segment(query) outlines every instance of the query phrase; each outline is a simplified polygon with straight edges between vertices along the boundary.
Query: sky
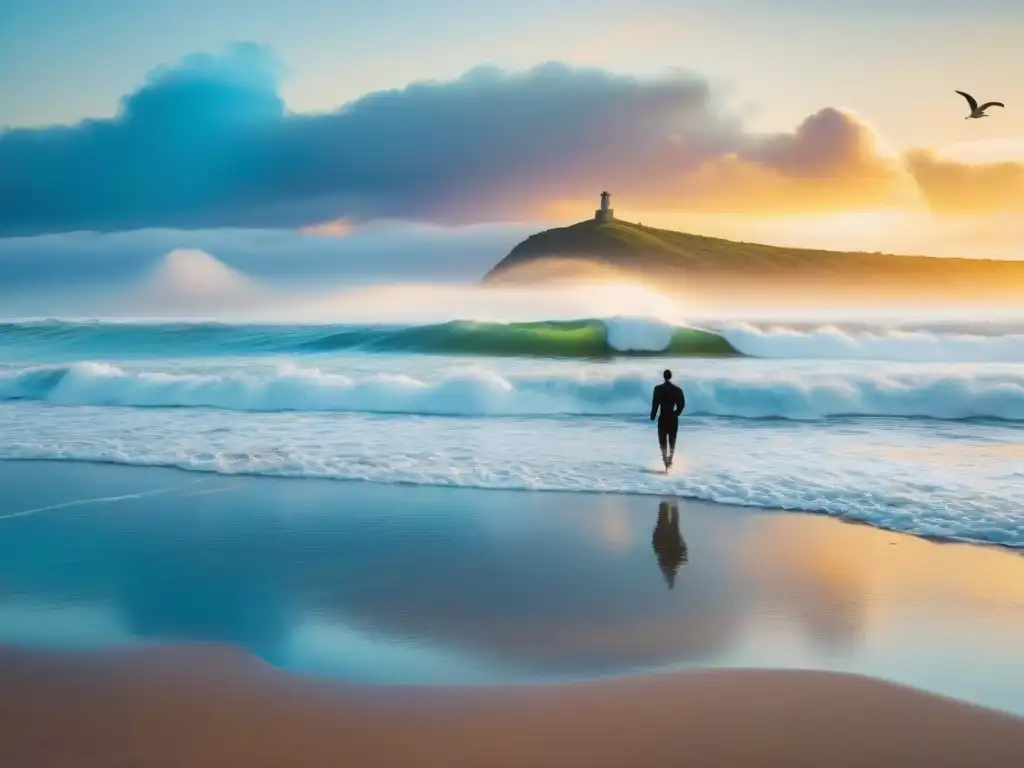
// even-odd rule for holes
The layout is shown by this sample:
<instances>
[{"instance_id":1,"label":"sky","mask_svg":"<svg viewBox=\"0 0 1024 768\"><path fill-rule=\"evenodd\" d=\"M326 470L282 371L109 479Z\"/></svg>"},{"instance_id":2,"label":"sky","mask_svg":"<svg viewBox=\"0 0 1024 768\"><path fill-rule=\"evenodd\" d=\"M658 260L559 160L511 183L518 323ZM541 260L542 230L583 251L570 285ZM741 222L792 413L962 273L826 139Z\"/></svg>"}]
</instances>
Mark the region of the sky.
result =
<instances>
[{"instance_id":1,"label":"sky","mask_svg":"<svg viewBox=\"0 0 1024 768\"><path fill-rule=\"evenodd\" d=\"M180 235L179 248L209 242L234 253L259 230L275 232L281 251L315 255L289 258L299 272L323 261L324 240L386 243L396 252L429 247L463 254L436 264L439 275L460 264L464 278L486 270L525 232L590 216L600 189L609 188L618 216L662 226L789 245L1004 258L1024 257L1024 80L1019 79L1024 6L1016 0L930 1L724 0L713 3L664 0L482 3L465 0L347 2L343 0L32 0L0 0L0 166L0 274L25 276L58 256L90 263L128 240L148 252ZM983 120L964 120L966 106L955 88L1007 104ZM412 257L388 270L430 273L432 260ZM251 258L265 265L265 248Z\"/></svg>"}]
</instances>

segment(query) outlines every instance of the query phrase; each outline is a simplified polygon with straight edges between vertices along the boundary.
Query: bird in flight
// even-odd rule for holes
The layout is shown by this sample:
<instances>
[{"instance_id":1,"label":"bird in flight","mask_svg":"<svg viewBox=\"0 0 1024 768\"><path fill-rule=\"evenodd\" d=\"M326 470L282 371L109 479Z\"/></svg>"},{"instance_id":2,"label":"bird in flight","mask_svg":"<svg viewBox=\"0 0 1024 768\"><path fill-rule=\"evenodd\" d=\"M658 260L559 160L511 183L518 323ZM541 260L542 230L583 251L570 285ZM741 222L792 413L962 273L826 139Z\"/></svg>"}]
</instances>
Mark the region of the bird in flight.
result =
<instances>
[{"instance_id":1,"label":"bird in flight","mask_svg":"<svg viewBox=\"0 0 1024 768\"><path fill-rule=\"evenodd\" d=\"M978 104L974 97L967 93L958 90L955 92L966 98L972 113L964 119L980 118L987 117L986 110L991 107L1004 107L1005 105L1000 102L988 102L980 106Z\"/></svg>"}]
</instances>

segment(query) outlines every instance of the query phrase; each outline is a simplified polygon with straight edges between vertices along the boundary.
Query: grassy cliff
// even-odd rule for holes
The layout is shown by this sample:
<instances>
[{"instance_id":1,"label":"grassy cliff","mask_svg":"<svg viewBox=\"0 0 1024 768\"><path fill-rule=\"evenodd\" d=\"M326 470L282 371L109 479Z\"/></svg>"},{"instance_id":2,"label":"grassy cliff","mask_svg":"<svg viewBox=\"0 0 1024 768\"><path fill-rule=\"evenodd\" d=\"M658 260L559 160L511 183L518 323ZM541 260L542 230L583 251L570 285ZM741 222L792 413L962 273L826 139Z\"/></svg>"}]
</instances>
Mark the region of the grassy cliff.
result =
<instances>
[{"instance_id":1,"label":"grassy cliff","mask_svg":"<svg viewBox=\"0 0 1024 768\"><path fill-rule=\"evenodd\" d=\"M610 268L619 273L659 282L722 287L739 283L780 288L817 288L840 293L916 294L955 298L975 298L988 297L1024 301L1024 262L904 256L879 253L829 251L781 247L733 241L648 227L623 221L601 223L593 220L537 233L519 244L483 278L487 283L536 283L550 278L553 272L543 267L563 263L563 274L570 277L572 272L590 266Z\"/></svg>"}]
</instances>

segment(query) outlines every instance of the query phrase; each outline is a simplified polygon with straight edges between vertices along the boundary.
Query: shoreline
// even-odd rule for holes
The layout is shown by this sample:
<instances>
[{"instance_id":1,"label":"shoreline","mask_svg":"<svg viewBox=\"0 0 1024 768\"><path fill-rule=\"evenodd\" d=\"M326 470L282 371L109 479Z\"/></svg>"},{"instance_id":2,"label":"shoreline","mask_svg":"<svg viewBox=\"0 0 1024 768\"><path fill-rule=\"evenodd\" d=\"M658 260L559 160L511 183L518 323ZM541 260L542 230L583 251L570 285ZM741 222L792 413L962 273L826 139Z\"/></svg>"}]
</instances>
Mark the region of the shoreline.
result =
<instances>
[{"instance_id":1,"label":"shoreline","mask_svg":"<svg viewBox=\"0 0 1024 768\"><path fill-rule=\"evenodd\" d=\"M47 653L0 648L0 762L6 765L127 767L202 766L258 768L262 766L445 766L616 766L812 766L999 767L1013 764L1024 749L1024 719L859 675L788 670L711 670L601 682L521 688L464 689L406 686L361 686L307 681L275 670L240 652L219 647L185 646L116 651Z\"/></svg>"},{"instance_id":2,"label":"shoreline","mask_svg":"<svg viewBox=\"0 0 1024 768\"><path fill-rule=\"evenodd\" d=\"M532 494L602 497L621 497L645 500L654 499L669 499L689 504L706 505L716 508L830 519L840 523L863 527L885 533L912 537L933 544L981 547L1024 557L1024 549L1000 542L952 536L939 536L913 532L854 517L836 515L826 511L747 504L740 501L720 501L675 493L643 493L634 491L575 490L556 488L510 488L403 481L387 482L374 479L348 478L295 474L275 474L253 471L226 472L169 464L146 464L122 462L114 460L30 458L0 458L0 465L24 463L28 464L77 465L124 468L130 470L156 470L227 479L235 478L246 479L323 482L351 485L369 485L385 488L419 488L494 494ZM649 468L642 471L658 473ZM0 513L0 523L6 518Z\"/></svg>"},{"instance_id":3,"label":"shoreline","mask_svg":"<svg viewBox=\"0 0 1024 768\"><path fill-rule=\"evenodd\" d=\"M642 496L506 491L193 473L163 468L81 463L0 462L0 483L7 491L0 513L0 645L69 651L188 643L225 644L253 654L284 673L370 685L435 685L479 688L575 684L714 669L798 669L858 673L1024 716L1024 670L1016 663L1024 640L1024 561L1017 552L977 544L941 542L816 515ZM665 513L678 508L675 523Z\"/></svg>"}]
</instances>

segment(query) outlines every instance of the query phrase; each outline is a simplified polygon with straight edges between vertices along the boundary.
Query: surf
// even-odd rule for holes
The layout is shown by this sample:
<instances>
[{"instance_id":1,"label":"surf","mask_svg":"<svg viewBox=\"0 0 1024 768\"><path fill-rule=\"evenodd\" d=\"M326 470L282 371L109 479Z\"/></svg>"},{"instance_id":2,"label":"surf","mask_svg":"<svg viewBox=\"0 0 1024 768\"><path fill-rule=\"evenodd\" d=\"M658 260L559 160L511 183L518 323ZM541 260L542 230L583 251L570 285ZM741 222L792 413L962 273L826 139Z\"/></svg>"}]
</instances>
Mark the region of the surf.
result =
<instances>
[{"instance_id":1,"label":"surf","mask_svg":"<svg viewBox=\"0 0 1024 768\"><path fill-rule=\"evenodd\" d=\"M403 373L351 375L293 363L224 372L141 370L98 361L0 370L0 401L26 400L66 406L117 406L139 408L207 408L231 411L289 411L381 413L450 416L611 416L638 418L650 408L651 378L634 372L582 373L563 371L516 375L485 366L467 366L430 379ZM1008 370L955 373L947 370L907 372L876 371L849 375L823 372L743 372L711 374L686 370L683 384L687 399L687 416L804 421L841 417L882 417L921 418L945 421L987 419L1011 422L1024 421L1024 371Z\"/></svg>"},{"instance_id":2,"label":"surf","mask_svg":"<svg viewBox=\"0 0 1024 768\"><path fill-rule=\"evenodd\" d=\"M905 325L850 325L832 324L808 327L804 326L737 324L720 327L718 331L733 347L746 356L766 359L843 360L864 360L902 362L933 362L978 363L997 362L1024 363L1024 329L1018 325L1002 327L986 323L965 323L937 327Z\"/></svg>"}]
</instances>

